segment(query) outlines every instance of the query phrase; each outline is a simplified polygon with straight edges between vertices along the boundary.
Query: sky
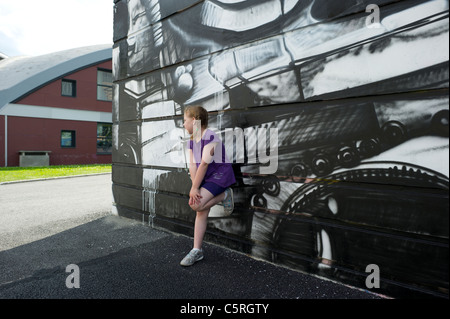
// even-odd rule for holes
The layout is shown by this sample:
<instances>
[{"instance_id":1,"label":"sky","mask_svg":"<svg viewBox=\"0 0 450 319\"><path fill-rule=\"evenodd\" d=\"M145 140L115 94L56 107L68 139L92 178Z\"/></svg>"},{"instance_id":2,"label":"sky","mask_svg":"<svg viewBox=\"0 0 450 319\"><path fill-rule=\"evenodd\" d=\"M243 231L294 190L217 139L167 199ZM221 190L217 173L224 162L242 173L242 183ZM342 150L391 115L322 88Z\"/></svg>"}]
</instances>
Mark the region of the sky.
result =
<instances>
[{"instance_id":1,"label":"sky","mask_svg":"<svg viewBox=\"0 0 450 319\"><path fill-rule=\"evenodd\" d=\"M114 0L0 0L0 52L10 57L19 56L37 56L45 54L79 47L102 44L113 44L113 16Z\"/></svg>"}]
</instances>

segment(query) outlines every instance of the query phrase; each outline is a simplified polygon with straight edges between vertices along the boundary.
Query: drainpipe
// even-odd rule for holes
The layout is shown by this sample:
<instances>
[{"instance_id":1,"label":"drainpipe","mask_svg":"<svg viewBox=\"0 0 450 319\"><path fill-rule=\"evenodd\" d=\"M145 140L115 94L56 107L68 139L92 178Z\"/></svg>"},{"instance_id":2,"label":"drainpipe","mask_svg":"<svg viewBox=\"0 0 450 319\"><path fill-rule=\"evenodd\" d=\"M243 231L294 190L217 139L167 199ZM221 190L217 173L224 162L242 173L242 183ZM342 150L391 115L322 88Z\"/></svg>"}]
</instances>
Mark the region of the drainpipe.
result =
<instances>
[{"instance_id":1,"label":"drainpipe","mask_svg":"<svg viewBox=\"0 0 450 319\"><path fill-rule=\"evenodd\" d=\"M5 119L5 150L5 167L9 166L8 165L8 161L7 163L8 156L7 152L8 148L8 133L7 120L8 116L6 115L4 115Z\"/></svg>"}]
</instances>

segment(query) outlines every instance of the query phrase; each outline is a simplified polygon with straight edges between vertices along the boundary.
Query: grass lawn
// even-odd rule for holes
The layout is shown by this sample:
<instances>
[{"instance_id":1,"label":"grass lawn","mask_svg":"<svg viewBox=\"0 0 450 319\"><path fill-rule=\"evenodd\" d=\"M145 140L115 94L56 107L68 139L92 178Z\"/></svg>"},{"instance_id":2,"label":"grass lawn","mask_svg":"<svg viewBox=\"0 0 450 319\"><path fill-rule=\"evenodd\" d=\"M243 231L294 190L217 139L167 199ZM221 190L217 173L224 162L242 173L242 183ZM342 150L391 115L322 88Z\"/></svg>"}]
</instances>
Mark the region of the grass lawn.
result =
<instances>
[{"instance_id":1,"label":"grass lawn","mask_svg":"<svg viewBox=\"0 0 450 319\"><path fill-rule=\"evenodd\" d=\"M78 175L101 173L111 173L111 164L95 164L93 165L66 165L58 166L36 167L0 167L0 183L12 181L36 179L56 177Z\"/></svg>"}]
</instances>

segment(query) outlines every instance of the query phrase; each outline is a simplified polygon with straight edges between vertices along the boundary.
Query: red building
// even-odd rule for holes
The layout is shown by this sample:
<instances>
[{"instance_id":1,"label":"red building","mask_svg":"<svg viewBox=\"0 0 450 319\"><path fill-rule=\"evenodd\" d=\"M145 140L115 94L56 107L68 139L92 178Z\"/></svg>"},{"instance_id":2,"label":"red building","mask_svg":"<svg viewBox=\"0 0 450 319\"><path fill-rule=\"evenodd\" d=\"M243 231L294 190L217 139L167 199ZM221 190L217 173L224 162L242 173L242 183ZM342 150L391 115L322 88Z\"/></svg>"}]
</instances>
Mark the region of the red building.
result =
<instances>
[{"instance_id":1,"label":"red building","mask_svg":"<svg viewBox=\"0 0 450 319\"><path fill-rule=\"evenodd\" d=\"M113 94L112 77L112 49L110 45L100 45L63 51L36 57L14 57L0 60L0 166L13 166L26 165L25 156L29 159L37 155L49 154L49 165L111 163L112 125L112 98Z\"/></svg>"}]
</instances>

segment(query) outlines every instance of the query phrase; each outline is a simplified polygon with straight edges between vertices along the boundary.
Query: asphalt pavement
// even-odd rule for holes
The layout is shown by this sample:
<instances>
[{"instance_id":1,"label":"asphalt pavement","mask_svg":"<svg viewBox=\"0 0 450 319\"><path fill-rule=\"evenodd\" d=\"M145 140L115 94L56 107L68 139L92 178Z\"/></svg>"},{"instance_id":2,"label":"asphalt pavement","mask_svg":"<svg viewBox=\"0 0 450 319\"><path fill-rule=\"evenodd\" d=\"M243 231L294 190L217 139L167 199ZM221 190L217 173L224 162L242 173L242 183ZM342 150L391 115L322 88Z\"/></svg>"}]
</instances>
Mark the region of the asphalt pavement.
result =
<instances>
[{"instance_id":1,"label":"asphalt pavement","mask_svg":"<svg viewBox=\"0 0 450 319\"><path fill-rule=\"evenodd\" d=\"M191 300L190 307L201 304L201 300L246 300L247 304L252 300L268 299L384 299L382 296L265 262L220 246L204 243L205 259L190 267L182 267L178 264L192 246L192 238L153 228L140 222L116 216L111 213L111 175L93 176L0 185L0 299L90 299L152 299ZM200 308L189 308L186 303L186 308L176 308L176 312L208 310ZM226 311L216 307L216 311Z\"/></svg>"}]
</instances>

